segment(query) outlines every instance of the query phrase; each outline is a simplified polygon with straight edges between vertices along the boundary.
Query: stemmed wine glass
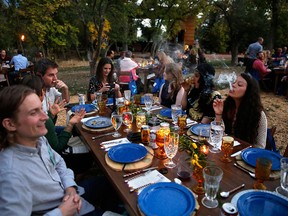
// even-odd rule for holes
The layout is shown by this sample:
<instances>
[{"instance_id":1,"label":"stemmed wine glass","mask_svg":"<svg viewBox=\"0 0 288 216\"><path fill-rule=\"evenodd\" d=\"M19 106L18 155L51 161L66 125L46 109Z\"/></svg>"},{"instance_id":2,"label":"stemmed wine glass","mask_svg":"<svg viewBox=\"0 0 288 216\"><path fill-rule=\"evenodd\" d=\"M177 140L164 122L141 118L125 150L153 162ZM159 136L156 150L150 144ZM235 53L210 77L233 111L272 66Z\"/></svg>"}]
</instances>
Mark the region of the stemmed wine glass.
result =
<instances>
[{"instance_id":1,"label":"stemmed wine glass","mask_svg":"<svg viewBox=\"0 0 288 216\"><path fill-rule=\"evenodd\" d=\"M173 162L172 158L177 154L179 141L179 134L178 134L174 132L170 132L170 134L164 136L164 149L166 154L168 158L168 162L164 163L165 167L169 168L173 168L177 165Z\"/></svg>"},{"instance_id":2,"label":"stemmed wine glass","mask_svg":"<svg viewBox=\"0 0 288 216\"><path fill-rule=\"evenodd\" d=\"M116 138L121 136L121 135L118 131L118 130L120 127L122 123L122 115L120 115L116 113L112 113L111 118L111 122L115 130L115 132L112 136Z\"/></svg>"},{"instance_id":3,"label":"stemmed wine glass","mask_svg":"<svg viewBox=\"0 0 288 216\"><path fill-rule=\"evenodd\" d=\"M145 94L144 97L144 101L146 108L148 114L150 114L150 111L152 107L153 103L153 94Z\"/></svg>"},{"instance_id":4,"label":"stemmed wine glass","mask_svg":"<svg viewBox=\"0 0 288 216\"><path fill-rule=\"evenodd\" d=\"M127 128L123 131L127 133L131 131L131 127L133 120L133 114L130 112L125 112L122 114L123 122L127 127Z\"/></svg>"}]
</instances>

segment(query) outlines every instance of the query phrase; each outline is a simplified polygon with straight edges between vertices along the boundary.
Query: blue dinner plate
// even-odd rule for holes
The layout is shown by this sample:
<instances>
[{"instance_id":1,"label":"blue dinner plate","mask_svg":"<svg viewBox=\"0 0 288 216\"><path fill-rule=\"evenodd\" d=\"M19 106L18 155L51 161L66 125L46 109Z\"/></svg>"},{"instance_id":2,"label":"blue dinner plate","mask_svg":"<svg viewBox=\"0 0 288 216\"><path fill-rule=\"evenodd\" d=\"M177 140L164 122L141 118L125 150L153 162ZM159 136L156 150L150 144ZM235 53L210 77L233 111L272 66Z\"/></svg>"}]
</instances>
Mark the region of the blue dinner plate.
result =
<instances>
[{"instance_id":1,"label":"blue dinner plate","mask_svg":"<svg viewBox=\"0 0 288 216\"><path fill-rule=\"evenodd\" d=\"M161 216L190 216L193 211L194 211L196 202L194 197L191 192L185 187L181 185L171 182L160 182L162 183L157 183L147 187L139 194L138 199L138 204L141 211L147 216L156 216L154 215Z\"/></svg>"},{"instance_id":2,"label":"blue dinner plate","mask_svg":"<svg viewBox=\"0 0 288 216\"><path fill-rule=\"evenodd\" d=\"M111 119L106 117L98 116L99 117L92 118L88 120L85 123L84 121L84 125L90 128L97 129L105 128L108 127L112 126Z\"/></svg>"},{"instance_id":3,"label":"blue dinner plate","mask_svg":"<svg viewBox=\"0 0 288 216\"><path fill-rule=\"evenodd\" d=\"M143 146L138 144L130 143L125 143L127 144L123 144L116 146L112 147L108 152L108 157L115 162L122 163L129 163L136 162L144 158L147 154L147 149Z\"/></svg>"},{"instance_id":4,"label":"blue dinner plate","mask_svg":"<svg viewBox=\"0 0 288 216\"><path fill-rule=\"evenodd\" d=\"M172 110L170 109L163 109L160 111L160 115L164 117L170 118L171 120L172 116ZM182 114L185 114L185 111L182 111Z\"/></svg>"},{"instance_id":5,"label":"blue dinner plate","mask_svg":"<svg viewBox=\"0 0 288 216\"><path fill-rule=\"evenodd\" d=\"M279 216L284 215L282 216L287 215L288 209L288 199L285 197L274 192L264 191L258 191L254 190L256 191L250 191L241 195L238 199L237 204L238 211L241 216L251 215L256 216L272 216L276 215Z\"/></svg>"},{"instance_id":6,"label":"blue dinner plate","mask_svg":"<svg viewBox=\"0 0 288 216\"><path fill-rule=\"evenodd\" d=\"M271 168L273 171L281 169L280 160L282 157L282 156L274 152L268 150L257 148L251 148L244 150L241 154L242 159L248 164L254 167L256 167L256 162L257 158L261 157L270 159L272 162L272 168Z\"/></svg>"},{"instance_id":7,"label":"blue dinner plate","mask_svg":"<svg viewBox=\"0 0 288 216\"><path fill-rule=\"evenodd\" d=\"M71 111L74 112L77 110L82 110L80 109L84 108L86 112L87 113L94 111L95 111L95 106L91 104L84 104L82 105L76 105L71 108Z\"/></svg>"},{"instance_id":8,"label":"blue dinner plate","mask_svg":"<svg viewBox=\"0 0 288 216\"><path fill-rule=\"evenodd\" d=\"M203 136L209 138L210 126L210 124L195 124L197 125L193 125L190 129L192 133L198 136L200 135L200 130L203 129L207 129L203 131L205 132L204 133Z\"/></svg>"}]
</instances>

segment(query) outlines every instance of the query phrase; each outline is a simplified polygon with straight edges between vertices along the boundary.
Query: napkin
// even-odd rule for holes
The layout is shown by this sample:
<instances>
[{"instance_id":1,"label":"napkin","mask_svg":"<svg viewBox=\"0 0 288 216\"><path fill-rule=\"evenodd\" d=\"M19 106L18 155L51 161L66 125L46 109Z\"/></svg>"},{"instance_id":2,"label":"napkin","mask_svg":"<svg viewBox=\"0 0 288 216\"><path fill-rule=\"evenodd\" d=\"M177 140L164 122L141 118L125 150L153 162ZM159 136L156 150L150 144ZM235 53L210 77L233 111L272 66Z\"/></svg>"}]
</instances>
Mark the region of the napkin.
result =
<instances>
[{"instance_id":1,"label":"napkin","mask_svg":"<svg viewBox=\"0 0 288 216\"><path fill-rule=\"evenodd\" d=\"M130 142L127 138L121 138L119 139L118 139L107 141L100 143L102 149L106 151L109 151L109 149L115 146L127 143L131 143Z\"/></svg>"},{"instance_id":2,"label":"napkin","mask_svg":"<svg viewBox=\"0 0 288 216\"><path fill-rule=\"evenodd\" d=\"M153 106L152 107L150 111L152 111L162 109L162 107L160 106L155 105ZM146 107L142 109L144 109L144 110L148 111Z\"/></svg>"},{"instance_id":3,"label":"napkin","mask_svg":"<svg viewBox=\"0 0 288 216\"><path fill-rule=\"evenodd\" d=\"M97 117L99 116L94 116L90 117L87 117L82 119L81 122L83 123L93 118Z\"/></svg>"},{"instance_id":4,"label":"napkin","mask_svg":"<svg viewBox=\"0 0 288 216\"><path fill-rule=\"evenodd\" d=\"M239 142L235 140L234 139L233 147L241 145L240 144L240 142ZM222 141L221 141L217 144L217 147L220 151L221 149Z\"/></svg>"},{"instance_id":5,"label":"napkin","mask_svg":"<svg viewBox=\"0 0 288 216\"><path fill-rule=\"evenodd\" d=\"M148 171L142 175L140 175L127 183L130 189L131 188L138 188L145 185L149 186L146 184L152 184L160 182L171 182L170 180L163 175L157 170L152 170L154 171ZM141 192L145 187L144 187L137 190L139 195Z\"/></svg>"},{"instance_id":6,"label":"napkin","mask_svg":"<svg viewBox=\"0 0 288 216\"><path fill-rule=\"evenodd\" d=\"M187 118L186 121L186 128L188 128L195 124L199 123L198 122L190 119L191 118Z\"/></svg>"}]
</instances>

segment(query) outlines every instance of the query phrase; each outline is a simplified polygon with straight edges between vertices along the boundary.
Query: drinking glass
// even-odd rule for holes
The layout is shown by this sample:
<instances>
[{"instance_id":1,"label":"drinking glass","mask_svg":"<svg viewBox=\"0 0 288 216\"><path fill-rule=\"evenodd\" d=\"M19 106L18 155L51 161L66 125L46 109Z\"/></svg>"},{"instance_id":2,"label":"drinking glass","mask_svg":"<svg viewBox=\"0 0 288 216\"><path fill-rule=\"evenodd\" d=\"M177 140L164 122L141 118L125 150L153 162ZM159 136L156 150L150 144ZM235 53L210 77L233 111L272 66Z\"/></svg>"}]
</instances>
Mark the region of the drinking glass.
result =
<instances>
[{"instance_id":1,"label":"drinking glass","mask_svg":"<svg viewBox=\"0 0 288 216\"><path fill-rule=\"evenodd\" d=\"M124 92L124 96L127 101L130 101L131 97L131 90L125 90Z\"/></svg>"},{"instance_id":2,"label":"drinking glass","mask_svg":"<svg viewBox=\"0 0 288 216\"><path fill-rule=\"evenodd\" d=\"M253 187L255 189L265 190L267 189L263 182L266 180L268 180L270 175L272 165L272 161L267 158L263 158L259 157L261 158L257 158L256 162L255 175L255 176L257 180L254 184Z\"/></svg>"},{"instance_id":3,"label":"drinking glass","mask_svg":"<svg viewBox=\"0 0 288 216\"><path fill-rule=\"evenodd\" d=\"M112 113L111 118L111 122L115 130L115 133L111 136L116 137L120 137L121 135L118 131L122 123L122 115L120 115L116 113Z\"/></svg>"},{"instance_id":4,"label":"drinking glass","mask_svg":"<svg viewBox=\"0 0 288 216\"><path fill-rule=\"evenodd\" d=\"M222 139L221 151L224 153L223 157L220 158L220 161L227 163L231 162L232 161L230 157L230 156L233 150L234 138L230 136L224 136Z\"/></svg>"},{"instance_id":5,"label":"drinking glass","mask_svg":"<svg viewBox=\"0 0 288 216\"><path fill-rule=\"evenodd\" d=\"M134 97L134 103L139 106L140 106L141 102L141 95L139 94L135 94Z\"/></svg>"},{"instance_id":6,"label":"drinking glass","mask_svg":"<svg viewBox=\"0 0 288 216\"><path fill-rule=\"evenodd\" d=\"M177 167L177 175L180 179L185 180L190 178L193 172L193 166L191 162L191 159L185 155L181 155L178 160Z\"/></svg>"},{"instance_id":7,"label":"drinking glass","mask_svg":"<svg viewBox=\"0 0 288 216\"><path fill-rule=\"evenodd\" d=\"M141 129L142 125L146 125L146 116L145 112L141 112L141 111L137 113L136 118L136 124L137 128Z\"/></svg>"},{"instance_id":8,"label":"drinking glass","mask_svg":"<svg viewBox=\"0 0 288 216\"><path fill-rule=\"evenodd\" d=\"M123 123L128 127L123 131L127 133L131 131L131 127L133 120L133 114L130 112L123 112L122 116L123 120Z\"/></svg>"},{"instance_id":9,"label":"drinking glass","mask_svg":"<svg viewBox=\"0 0 288 216\"><path fill-rule=\"evenodd\" d=\"M153 103L153 94L145 94L144 97L144 101L146 109L148 114L150 114L150 111L152 107Z\"/></svg>"},{"instance_id":10,"label":"drinking glass","mask_svg":"<svg viewBox=\"0 0 288 216\"><path fill-rule=\"evenodd\" d=\"M210 131L210 129L206 128L200 128L198 137L198 141L201 145L202 144L208 145L208 139Z\"/></svg>"},{"instance_id":11,"label":"drinking glass","mask_svg":"<svg viewBox=\"0 0 288 216\"><path fill-rule=\"evenodd\" d=\"M187 125L186 119L187 121L187 115L185 114L180 114L178 117L178 125L180 129L179 133L181 134L184 133L184 130Z\"/></svg>"},{"instance_id":12,"label":"drinking glass","mask_svg":"<svg viewBox=\"0 0 288 216\"><path fill-rule=\"evenodd\" d=\"M280 184L281 186L276 188L276 191L281 194L288 197L288 158L283 157L280 161L281 167L280 180Z\"/></svg>"},{"instance_id":13,"label":"drinking glass","mask_svg":"<svg viewBox=\"0 0 288 216\"><path fill-rule=\"evenodd\" d=\"M99 114L105 114L106 112L106 101L100 100L96 102L98 103L97 104L99 109Z\"/></svg>"},{"instance_id":14,"label":"drinking glass","mask_svg":"<svg viewBox=\"0 0 288 216\"><path fill-rule=\"evenodd\" d=\"M171 112L173 123L174 124L176 124L177 126L178 116L182 114L182 107L183 106L174 104L172 105L171 106Z\"/></svg>"},{"instance_id":15,"label":"drinking glass","mask_svg":"<svg viewBox=\"0 0 288 216\"><path fill-rule=\"evenodd\" d=\"M219 200L215 199L218 191L219 189L220 182L222 178L223 174L223 172L219 167L213 166L208 166L203 169L204 182L205 196L202 200L202 203L205 207L210 208L216 208L218 205L218 201Z\"/></svg>"},{"instance_id":16,"label":"drinking glass","mask_svg":"<svg viewBox=\"0 0 288 216\"><path fill-rule=\"evenodd\" d=\"M217 121L213 121L210 123L210 127L209 144L212 146L209 149L210 152L213 153L218 153L220 152L219 145L221 145L221 143L224 131L224 125L223 121L219 122Z\"/></svg>"},{"instance_id":17,"label":"drinking glass","mask_svg":"<svg viewBox=\"0 0 288 216\"><path fill-rule=\"evenodd\" d=\"M164 149L166 154L168 158L168 162L164 163L165 167L169 168L173 168L177 165L173 162L172 158L177 154L179 141L179 134L175 133L176 132L172 132L168 135L164 136Z\"/></svg>"}]
</instances>

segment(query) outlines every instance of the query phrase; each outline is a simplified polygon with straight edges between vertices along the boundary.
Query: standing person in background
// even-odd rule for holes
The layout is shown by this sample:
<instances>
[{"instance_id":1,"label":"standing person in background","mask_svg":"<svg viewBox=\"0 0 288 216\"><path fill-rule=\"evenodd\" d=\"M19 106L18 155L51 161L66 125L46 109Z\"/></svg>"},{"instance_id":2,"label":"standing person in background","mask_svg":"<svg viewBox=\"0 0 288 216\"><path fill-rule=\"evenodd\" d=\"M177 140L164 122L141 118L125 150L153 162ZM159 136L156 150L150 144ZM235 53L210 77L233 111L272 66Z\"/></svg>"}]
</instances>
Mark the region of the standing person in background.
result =
<instances>
[{"instance_id":1,"label":"standing person in background","mask_svg":"<svg viewBox=\"0 0 288 216\"><path fill-rule=\"evenodd\" d=\"M225 101L218 99L214 100L213 107L215 112L216 120L219 121L223 120L225 124L225 132L245 141L252 144L253 147L262 148L266 148L267 128L267 120L261 101L258 83L251 75L246 73L242 73L242 74L238 76L236 81L232 84L232 88L229 92L228 96Z\"/></svg>"},{"instance_id":2,"label":"standing person in background","mask_svg":"<svg viewBox=\"0 0 288 216\"><path fill-rule=\"evenodd\" d=\"M247 49L245 54L246 54L245 62L246 68L245 72L249 72L252 68L253 63L254 61L257 57L257 53L264 50L262 45L264 41L265 40L261 37L260 36L256 42L249 45Z\"/></svg>"},{"instance_id":3,"label":"standing person in background","mask_svg":"<svg viewBox=\"0 0 288 216\"><path fill-rule=\"evenodd\" d=\"M183 81L182 74L182 70L180 65L176 63L170 63L165 66L164 75L163 73L164 77L165 83L161 86L159 94L159 103L162 105L170 108L172 104L181 105L182 98L184 93L184 89L181 85L182 81Z\"/></svg>"},{"instance_id":4,"label":"standing person in background","mask_svg":"<svg viewBox=\"0 0 288 216\"><path fill-rule=\"evenodd\" d=\"M8 56L6 50L2 49L1 51L0 58L0 62L1 66L3 64L9 64L11 60L11 57Z\"/></svg>"},{"instance_id":5,"label":"standing person in background","mask_svg":"<svg viewBox=\"0 0 288 216\"><path fill-rule=\"evenodd\" d=\"M28 59L24 56L23 57L22 52L21 50L17 50L17 55L13 56L9 64L10 64L10 66L14 65L14 71L9 73L8 72L9 81L10 85L16 84L18 83L14 80L18 77L19 74L19 70L21 69L24 69L28 67L29 65Z\"/></svg>"},{"instance_id":6,"label":"standing person in background","mask_svg":"<svg viewBox=\"0 0 288 216\"><path fill-rule=\"evenodd\" d=\"M57 78L58 70L58 64L48 59L42 59L36 63L35 72L36 74L41 76L44 82L45 88L46 90L44 99L42 103L43 111L47 114L49 109L49 104L54 104L57 98L62 98L60 99L65 100L66 103L69 103L70 97L68 86L62 81Z\"/></svg>"}]
</instances>

